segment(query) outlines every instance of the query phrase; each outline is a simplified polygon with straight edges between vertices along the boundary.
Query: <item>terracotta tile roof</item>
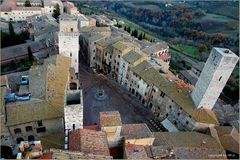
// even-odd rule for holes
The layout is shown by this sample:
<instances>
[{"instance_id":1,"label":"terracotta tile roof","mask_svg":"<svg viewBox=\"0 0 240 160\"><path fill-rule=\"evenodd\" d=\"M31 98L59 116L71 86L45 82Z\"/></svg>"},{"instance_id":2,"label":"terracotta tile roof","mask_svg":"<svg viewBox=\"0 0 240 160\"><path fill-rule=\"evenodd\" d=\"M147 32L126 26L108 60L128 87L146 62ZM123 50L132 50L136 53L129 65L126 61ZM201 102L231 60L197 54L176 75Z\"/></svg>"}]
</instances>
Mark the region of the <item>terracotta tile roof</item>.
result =
<instances>
[{"instance_id":1,"label":"terracotta tile roof","mask_svg":"<svg viewBox=\"0 0 240 160\"><path fill-rule=\"evenodd\" d=\"M114 45L113 44L118 42L119 41L123 39L123 38L119 36L117 37L112 37L105 39L107 40L102 40L95 43L103 47L104 48L105 48L110 45Z\"/></svg>"},{"instance_id":2,"label":"terracotta tile roof","mask_svg":"<svg viewBox=\"0 0 240 160\"><path fill-rule=\"evenodd\" d=\"M87 37L87 38L89 42L90 43L100 41L104 39L105 37L100 34L97 33L92 35Z\"/></svg>"},{"instance_id":3,"label":"terracotta tile roof","mask_svg":"<svg viewBox=\"0 0 240 160\"><path fill-rule=\"evenodd\" d=\"M196 147L181 147L177 148L174 148L175 157L178 159L224 159L223 155L222 157L221 155L219 158L217 154L209 154L209 150L208 148L200 147L202 148Z\"/></svg>"},{"instance_id":4,"label":"terracotta tile roof","mask_svg":"<svg viewBox=\"0 0 240 160\"><path fill-rule=\"evenodd\" d=\"M59 133L55 134L52 134L47 136L43 136L38 139L40 139L44 150L49 150L47 149L54 148L62 149L64 148L65 140L64 142L65 134L63 133Z\"/></svg>"},{"instance_id":5,"label":"terracotta tile roof","mask_svg":"<svg viewBox=\"0 0 240 160\"><path fill-rule=\"evenodd\" d=\"M198 148L200 147L173 147L175 148L168 146L148 146L144 148L147 151L148 155L149 158L158 159L222 159L227 158L220 154L214 153L216 154L210 154L212 153L211 149L204 147Z\"/></svg>"},{"instance_id":6,"label":"terracotta tile roof","mask_svg":"<svg viewBox=\"0 0 240 160\"><path fill-rule=\"evenodd\" d=\"M171 159L169 158L174 159L175 159L175 154L173 152L173 147L165 146L146 146L144 147L146 152L147 152L148 157L154 159L166 159L164 158Z\"/></svg>"},{"instance_id":7,"label":"terracotta tile roof","mask_svg":"<svg viewBox=\"0 0 240 160\"><path fill-rule=\"evenodd\" d=\"M239 134L240 128L240 124L239 126L240 120L235 120L230 122L231 126L233 126L238 132ZM238 105L238 107L239 107L239 106Z\"/></svg>"},{"instance_id":8,"label":"terracotta tile roof","mask_svg":"<svg viewBox=\"0 0 240 160\"><path fill-rule=\"evenodd\" d=\"M83 33L93 33L96 32L94 33L99 32L97 33L106 32L111 32L111 31L110 27L84 27L82 28L81 28L80 32Z\"/></svg>"},{"instance_id":9,"label":"terracotta tile roof","mask_svg":"<svg viewBox=\"0 0 240 160\"><path fill-rule=\"evenodd\" d=\"M50 153L45 153L39 158L42 159L46 159L44 160L48 159L52 159L52 155L54 154Z\"/></svg>"},{"instance_id":10,"label":"terracotta tile roof","mask_svg":"<svg viewBox=\"0 0 240 160\"><path fill-rule=\"evenodd\" d=\"M180 107L182 107L183 110L190 115L198 122L208 123L213 124L218 124L218 121L213 111L205 109L196 109L196 108L190 96L190 94L188 90L187 89L180 86L174 81L170 81L159 73L156 69L151 66L147 61L143 61L143 62L134 67L133 67L132 71L140 77L147 83L150 85L154 85L155 86L160 90L162 91Z\"/></svg>"},{"instance_id":11,"label":"terracotta tile roof","mask_svg":"<svg viewBox=\"0 0 240 160\"><path fill-rule=\"evenodd\" d=\"M217 130L218 137L224 149L235 153L239 154L239 143L240 135L236 129L230 126L218 126L214 128Z\"/></svg>"},{"instance_id":12,"label":"terracotta tile roof","mask_svg":"<svg viewBox=\"0 0 240 160\"><path fill-rule=\"evenodd\" d=\"M160 43L156 43L150 46L143 49L143 53L144 52L150 55L150 54L155 53L164 49L168 49L169 48L166 42L158 42Z\"/></svg>"},{"instance_id":13,"label":"terracotta tile roof","mask_svg":"<svg viewBox=\"0 0 240 160\"><path fill-rule=\"evenodd\" d=\"M98 159L102 160L107 159L112 159L112 157L110 156L100 155L92 154L88 154L77 151L62 150L56 149L50 149L50 151L52 155L52 159L61 159L65 160L70 159Z\"/></svg>"},{"instance_id":14,"label":"terracotta tile roof","mask_svg":"<svg viewBox=\"0 0 240 160\"><path fill-rule=\"evenodd\" d=\"M202 149L206 149L208 150L208 154L217 155L221 155L221 157L226 157L225 152L222 146L212 137L208 135L203 134L196 132L175 132L177 133L171 132L154 132L155 139L153 143L153 146L169 146L174 148L178 148L182 147L185 148L190 148L194 149L195 148Z\"/></svg>"},{"instance_id":15,"label":"terracotta tile roof","mask_svg":"<svg viewBox=\"0 0 240 160\"><path fill-rule=\"evenodd\" d=\"M69 150L77 151L81 151L80 146L80 135L79 131L81 130L77 130L69 132Z\"/></svg>"},{"instance_id":16,"label":"terracotta tile roof","mask_svg":"<svg viewBox=\"0 0 240 160\"><path fill-rule=\"evenodd\" d=\"M120 132L121 136L122 136L126 139L138 139L154 137L152 132L150 130L145 123L140 123L142 124L126 124L122 125L121 134Z\"/></svg>"},{"instance_id":17,"label":"terracotta tile roof","mask_svg":"<svg viewBox=\"0 0 240 160\"><path fill-rule=\"evenodd\" d=\"M123 159L123 146L121 146L119 147L109 148L110 152L110 155L115 159Z\"/></svg>"},{"instance_id":18,"label":"terracotta tile roof","mask_svg":"<svg viewBox=\"0 0 240 160\"><path fill-rule=\"evenodd\" d=\"M1 61L3 61L11 59L18 57L24 56L28 56L28 49L26 48L30 47L32 52L33 52L33 54L40 51L41 50L45 49L47 46L41 42L28 42L30 43L25 43L13 46L8 47L1 49L0 53L1 57Z\"/></svg>"},{"instance_id":19,"label":"terracotta tile roof","mask_svg":"<svg viewBox=\"0 0 240 160\"><path fill-rule=\"evenodd\" d=\"M142 57L141 54L138 53L134 51L131 51L129 52L123 56L124 61L125 60L130 64L131 64L138 60Z\"/></svg>"},{"instance_id":20,"label":"terracotta tile roof","mask_svg":"<svg viewBox=\"0 0 240 160\"><path fill-rule=\"evenodd\" d=\"M99 122L102 127L115 126L120 126L122 125L121 116L119 112L117 111L107 111L105 112L100 112L100 122Z\"/></svg>"},{"instance_id":21,"label":"terracotta tile roof","mask_svg":"<svg viewBox=\"0 0 240 160\"><path fill-rule=\"evenodd\" d=\"M89 126L83 126L84 129L95 130L95 131L99 131L99 126L97 125L93 125Z\"/></svg>"},{"instance_id":22,"label":"terracotta tile roof","mask_svg":"<svg viewBox=\"0 0 240 160\"><path fill-rule=\"evenodd\" d=\"M125 151L126 159L148 159L148 156L146 151L144 147L145 146L139 145L129 144L125 144Z\"/></svg>"},{"instance_id":23,"label":"terracotta tile roof","mask_svg":"<svg viewBox=\"0 0 240 160\"><path fill-rule=\"evenodd\" d=\"M204 67L205 63L203 62L197 62L191 59L192 58L184 57L183 60L184 61L188 63L188 65L189 65L194 68L198 69L199 71L203 71L202 70Z\"/></svg>"},{"instance_id":24,"label":"terracotta tile roof","mask_svg":"<svg viewBox=\"0 0 240 160\"><path fill-rule=\"evenodd\" d=\"M70 65L70 58L65 57L63 56L57 55L52 57L48 60L45 61L52 62L54 63L49 63L42 66L35 66L30 69L29 74L29 90L32 96L30 100L26 101L19 101L7 103L7 126L30 122L40 120L50 119L55 118L59 118L64 116L64 108L65 87L68 80L68 76Z\"/></svg>"},{"instance_id":25,"label":"terracotta tile roof","mask_svg":"<svg viewBox=\"0 0 240 160\"><path fill-rule=\"evenodd\" d=\"M179 73L185 77L191 84L195 85L198 79L198 77L190 70L180 70Z\"/></svg>"},{"instance_id":26,"label":"terracotta tile roof","mask_svg":"<svg viewBox=\"0 0 240 160\"><path fill-rule=\"evenodd\" d=\"M118 42L114 44L113 43L113 47L121 51L122 51L128 48L128 46L125 42L121 41Z\"/></svg>"},{"instance_id":27,"label":"terracotta tile roof","mask_svg":"<svg viewBox=\"0 0 240 160\"><path fill-rule=\"evenodd\" d=\"M86 154L90 154L101 155L109 156L110 155L108 147L107 136L106 138L106 133L101 131L97 131L86 129L80 129L73 131L69 132L69 150L78 151L80 151Z\"/></svg>"}]
</instances>

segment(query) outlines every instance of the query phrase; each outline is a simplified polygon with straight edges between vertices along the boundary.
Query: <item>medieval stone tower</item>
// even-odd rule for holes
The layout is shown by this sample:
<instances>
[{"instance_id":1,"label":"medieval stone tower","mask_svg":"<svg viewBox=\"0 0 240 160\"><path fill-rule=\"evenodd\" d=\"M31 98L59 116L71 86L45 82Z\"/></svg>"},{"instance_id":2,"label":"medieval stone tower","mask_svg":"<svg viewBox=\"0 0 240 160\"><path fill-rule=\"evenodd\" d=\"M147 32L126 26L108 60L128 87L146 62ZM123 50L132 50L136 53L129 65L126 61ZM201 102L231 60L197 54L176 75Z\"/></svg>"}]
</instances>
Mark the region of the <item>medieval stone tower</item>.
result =
<instances>
[{"instance_id":1,"label":"medieval stone tower","mask_svg":"<svg viewBox=\"0 0 240 160\"><path fill-rule=\"evenodd\" d=\"M79 38L78 25L78 21L76 17L71 15L66 14L62 14L59 19L60 23L59 38L59 54L72 58L71 63L71 68L72 66L75 70L75 73L78 73L79 67L79 48L80 50L79 43Z\"/></svg>"},{"instance_id":2,"label":"medieval stone tower","mask_svg":"<svg viewBox=\"0 0 240 160\"><path fill-rule=\"evenodd\" d=\"M228 49L224 48L213 48L205 65L193 91L191 95L191 96L196 107L199 108L204 107L202 108L212 109L214 106L218 98L229 78L235 66L238 61L238 56L236 56L233 52Z\"/></svg>"}]
</instances>

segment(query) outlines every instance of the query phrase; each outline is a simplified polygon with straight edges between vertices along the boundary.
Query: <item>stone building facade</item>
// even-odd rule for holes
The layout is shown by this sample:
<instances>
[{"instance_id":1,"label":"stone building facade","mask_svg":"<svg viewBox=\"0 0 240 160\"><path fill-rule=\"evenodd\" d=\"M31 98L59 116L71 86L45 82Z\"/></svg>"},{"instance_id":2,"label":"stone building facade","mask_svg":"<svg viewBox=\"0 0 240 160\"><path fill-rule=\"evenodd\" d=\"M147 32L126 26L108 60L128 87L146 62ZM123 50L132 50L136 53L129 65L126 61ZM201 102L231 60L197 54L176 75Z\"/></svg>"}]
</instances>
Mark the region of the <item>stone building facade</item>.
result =
<instances>
[{"instance_id":1,"label":"stone building facade","mask_svg":"<svg viewBox=\"0 0 240 160\"><path fill-rule=\"evenodd\" d=\"M55 5L59 3L60 13L63 13L63 6L61 0L53 0L35 1L29 1L33 4L32 5L31 7L24 7L25 1L16 1L2 0L4 1L0 6L0 17L6 20L7 21L25 21L27 17L35 15L49 14L53 14L53 10L55 9Z\"/></svg>"},{"instance_id":2,"label":"stone building facade","mask_svg":"<svg viewBox=\"0 0 240 160\"><path fill-rule=\"evenodd\" d=\"M71 57L71 68L72 66L75 70L75 73L78 73L79 69L79 49L80 51L79 43L79 39L78 22L76 17L71 15L65 14L64 14L60 16L60 22L59 41L59 45L58 43L59 49L59 54L67 57Z\"/></svg>"},{"instance_id":3,"label":"stone building facade","mask_svg":"<svg viewBox=\"0 0 240 160\"><path fill-rule=\"evenodd\" d=\"M223 48L213 48L206 63L193 91L191 95L192 98L197 108L202 108L212 109L214 106L219 96L227 82L235 66L238 61L238 57L231 51L229 49Z\"/></svg>"},{"instance_id":4,"label":"stone building facade","mask_svg":"<svg viewBox=\"0 0 240 160\"><path fill-rule=\"evenodd\" d=\"M162 121L166 118L175 126L180 130L203 130L213 125L218 125L217 118L213 112L205 109L197 109L194 104L190 96L190 91L188 87L183 87L177 81L169 80L158 71L150 62L150 57L145 54L141 52L139 47L130 42L127 42L123 39L114 43L105 46L103 42L107 43L107 38L96 41L96 43L91 44L96 47L96 53L98 53L94 55L100 57L97 59L98 69L102 70L113 78L121 85L131 92L144 106L152 110L152 111L158 119ZM162 54L168 51L164 50Z\"/></svg>"},{"instance_id":5,"label":"stone building facade","mask_svg":"<svg viewBox=\"0 0 240 160\"><path fill-rule=\"evenodd\" d=\"M28 84L24 84L25 90L21 91L23 95L31 93L31 97L27 100L23 101L19 100L13 101L9 101L9 99L5 99L2 108L4 108L4 113L2 117L4 117L4 127L6 132L1 132L2 139L1 140L4 144L9 146L14 145L21 142L25 140L32 141L38 139L40 137L54 134L59 133L64 133L64 112L66 92L67 86L69 79L69 70L71 61L70 58L58 55L53 56L45 60L43 65L33 66L29 71L28 76ZM5 91L5 94L0 96L4 97L9 94ZM23 84L21 84L20 87L21 88ZM18 95L20 98L22 97Z\"/></svg>"}]
</instances>

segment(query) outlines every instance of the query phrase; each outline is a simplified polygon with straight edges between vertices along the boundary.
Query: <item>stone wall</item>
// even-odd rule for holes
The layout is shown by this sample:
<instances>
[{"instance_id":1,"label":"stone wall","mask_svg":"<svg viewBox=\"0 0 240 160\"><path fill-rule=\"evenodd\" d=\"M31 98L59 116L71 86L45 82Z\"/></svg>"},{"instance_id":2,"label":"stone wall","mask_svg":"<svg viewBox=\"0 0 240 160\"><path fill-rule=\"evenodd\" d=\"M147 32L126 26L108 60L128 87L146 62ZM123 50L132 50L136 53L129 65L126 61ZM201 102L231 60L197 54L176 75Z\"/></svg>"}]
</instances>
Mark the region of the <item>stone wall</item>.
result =
<instances>
[{"instance_id":1,"label":"stone wall","mask_svg":"<svg viewBox=\"0 0 240 160\"><path fill-rule=\"evenodd\" d=\"M32 122L19 125L11 126L9 128L10 132L16 145L17 142L16 141L17 138L23 138L24 140L28 140L28 136L34 136L35 140L37 140L42 136L50 135L64 132L63 119L64 118L55 118L57 119L46 120L42 120L42 126L39 126L38 122ZM46 131L44 132L37 132L37 129L45 127ZM21 129L21 133L19 133L15 134L14 130L18 128ZM32 131L28 131L27 132L26 127L30 126L32 127Z\"/></svg>"}]
</instances>

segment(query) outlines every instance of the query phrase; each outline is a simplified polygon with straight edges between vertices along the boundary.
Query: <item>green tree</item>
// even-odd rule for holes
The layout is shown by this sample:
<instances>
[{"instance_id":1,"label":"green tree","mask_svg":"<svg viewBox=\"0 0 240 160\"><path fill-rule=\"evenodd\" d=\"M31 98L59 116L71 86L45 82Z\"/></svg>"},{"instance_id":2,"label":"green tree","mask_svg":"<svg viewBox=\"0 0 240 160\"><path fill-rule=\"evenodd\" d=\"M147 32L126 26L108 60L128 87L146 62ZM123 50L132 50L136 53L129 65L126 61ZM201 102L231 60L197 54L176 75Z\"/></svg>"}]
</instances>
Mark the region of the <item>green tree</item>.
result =
<instances>
[{"instance_id":1,"label":"green tree","mask_svg":"<svg viewBox=\"0 0 240 160\"><path fill-rule=\"evenodd\" d=\"M14 36L15 34L13 26L11 20L9 23L9 30L10 36Z\"/></svg>"},{"instance_id":2,"label":"green tree","mask_svg":"<svg viewBox=\"0 0 240 160\"><path fill-rule=\"evenodd\" d=\"M138 37L139 40L142 40L143 38L143 34L141 33Z\"/></svg>"},{"instance_id":3,"label":"green tree","mask_svg":"<svg viewBox=\"0 0 240 160\"><path fill-rule=\"evenodd\" d=\"M113 25L119 28L122 28L122 24L121 26L118 22L116 25Z\"/></svg>"},{"instance_id":4,"label":"green tree","mask_svg":"<svg viewBox=\"0 0 240 160\"><path fill-rule=\"evenodd\" d=\"M143 37L143 39L146 39L146 34L144 32Z\"/></svg>"},{"instance_id":5,"label":"green tree","mask_svg":"<svg viewBox=\"0 0 240 160\"><path fill-rule=\"evenodd\" d=\"M135 29L132 34L134 37L138 38L138 31Z\"/></svg>"},{"instance_id":6,"label":"green tree","mask_svg":"<svg viewBox=\"0 0 240 160\"><path fill-rule=\"evenodd\" d=\"M29 61L32 62L33 62L33 56L32 51L29 45L27 49L28 51Z\"/></svg>"},{"instance_id":7,"label":"green tree","mask_svg":"<svg viewBox=\"0 0 240 160\"><path fill-rule=\"evenodd\" d=\"M127 27L127 32L130 33L131 33L131 28L129 27Z\"/></svg>"},{"instance_id":8,"label":"green tree","mask_svg":"<svg viewBox=\"0 0 240 160\"><path fill-rule=\"evenodd\" d=\"M31 7L31 4L29 0L26 0L25 3L25 7Z\"/></svg>"},{"instance_id":9,"label":"green tree","mask_svg":"<svg viewBox=\"0 0 240 160\"><path fill-rule=\"evenodd\" d=\"M60 14L60 9L59 4L56 4L55 8L53 12L53 16L56 20L59 16Z\"/></svg>"},{"instance_id":10,"label":"green tree","mask_svg":"<svg viewBox=\"0 0 240 160\"><path fill-rule=\"evenodd\" d=\"M207 46L203 44L199 44L198 47L200 53L206 52L208 48L207 47Z\"/></svg>"}]
</instances>

